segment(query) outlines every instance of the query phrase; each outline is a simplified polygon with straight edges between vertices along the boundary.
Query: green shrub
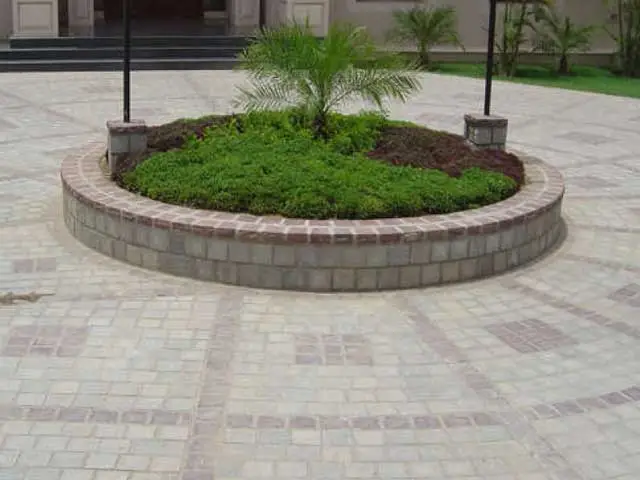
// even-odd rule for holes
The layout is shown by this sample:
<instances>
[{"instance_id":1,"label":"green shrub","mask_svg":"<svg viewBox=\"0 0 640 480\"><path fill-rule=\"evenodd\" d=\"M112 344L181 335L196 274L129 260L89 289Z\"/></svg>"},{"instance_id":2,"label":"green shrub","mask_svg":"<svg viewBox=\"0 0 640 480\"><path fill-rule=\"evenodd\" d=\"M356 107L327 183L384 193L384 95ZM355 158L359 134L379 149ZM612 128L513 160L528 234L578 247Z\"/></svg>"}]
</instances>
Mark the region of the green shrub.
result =
<instances>
[{"instance_id":1,"label":"green shrub","mask_svg":"<svg viewBox=\"0 0 640 480\"><path fill-rule=\"evenodd\" d=\"M470 168L456 179L438 170L396 166L367 157L384 127L390 124L377 114L346 116L331 114L328 118L328 131L333 133L327 141L318 138L303 111L251 113L234 117L206 131L202 139L192 139L183 148L155 154L122 177L126 187L158 201L231 212L245 212L258 215L280 214L286 217L321 219L335 218L362 219L409 216L433 213L446 213L477 207L501 200L513 194L518 187L515 181L499 173Z\"/></svg>"}]
</instances>

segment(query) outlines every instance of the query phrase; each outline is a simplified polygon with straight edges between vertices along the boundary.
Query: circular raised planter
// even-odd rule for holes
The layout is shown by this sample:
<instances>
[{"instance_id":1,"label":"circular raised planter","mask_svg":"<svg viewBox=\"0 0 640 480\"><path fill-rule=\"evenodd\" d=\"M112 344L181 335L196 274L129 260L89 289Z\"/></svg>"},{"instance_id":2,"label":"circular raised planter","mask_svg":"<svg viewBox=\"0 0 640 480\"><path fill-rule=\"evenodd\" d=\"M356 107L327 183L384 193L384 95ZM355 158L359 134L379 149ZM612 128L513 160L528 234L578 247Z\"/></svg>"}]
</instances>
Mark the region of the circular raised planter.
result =
<instances>
[{"instance_id":1,"label":"circular raised planter","mask_svg":"<svg viewBox=\"0 0 640 480\"><path fill-rule=\"evenodd\" d=\"M165 204L128 192L111 181L99 166L105 150L104 144L92 144L79 153L64 159L62 173L65 222L73 235L88 246L114 258L136 265L176 275L252 287L313 291L365 291L417 287L467 280L507 271L536 258L553 246L561 232L561 206L565 186L559 171L537 159L523 156L527 182L517 194L507 200L475 210L443 215L373 220L309 220L266 217L201 210Z\"/></svg>"}]
</instances>

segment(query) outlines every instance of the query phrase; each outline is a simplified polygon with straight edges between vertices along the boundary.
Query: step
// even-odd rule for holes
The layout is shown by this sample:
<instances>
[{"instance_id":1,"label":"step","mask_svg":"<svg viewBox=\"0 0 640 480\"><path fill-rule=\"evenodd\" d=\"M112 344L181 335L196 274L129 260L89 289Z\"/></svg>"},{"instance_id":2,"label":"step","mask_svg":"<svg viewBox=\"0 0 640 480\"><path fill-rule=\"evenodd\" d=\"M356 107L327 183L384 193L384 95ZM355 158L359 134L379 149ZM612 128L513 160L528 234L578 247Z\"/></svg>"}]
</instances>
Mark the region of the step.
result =
<instances>
[{"instance_id":1,"label":"step","mask_svg":"<svg viewBox=\"0 0 640 480\"><path fill-rule=\"evenodd\" d=\"M122 71L122 59L92 59L90 60L20 60L0 61L0 72L78 72L101 71ZM233 58L171 58L167 59L133 59L130 66L134 70L229 70L235 67L238 62Z\"/></svg>"},{"instance_id":2,"label":"step","mask_svg":"<svg viewBox=\"0 0 640 480\"><path fill-rule=\"evenodd\" d=\"M68 60L119 60L123 59L123 48L101 47L99 48L50 48L16 49L0 50L0 61L37 60L47 61ZM131 50L132 59L167 59L174 58L178 59L189 58L236 58L243 50L239 48L223 47L136 47Z\"/></svg>"},{"instance_id":3,"label":"step","mask_svg":"<svg viewBox=\"0 0 640 480\"><path fill-rule=\"evenodd\" d=\"M141 47L199 47L208 46L244 48L250 42L250 38L245 36L133 36L132 41L132 46ZM123 46L123 39L119 37L59 37L55 38L11 38L9 44L10 48L15 49L65 48L117 48Z\"/></svg>"}]
</instances>

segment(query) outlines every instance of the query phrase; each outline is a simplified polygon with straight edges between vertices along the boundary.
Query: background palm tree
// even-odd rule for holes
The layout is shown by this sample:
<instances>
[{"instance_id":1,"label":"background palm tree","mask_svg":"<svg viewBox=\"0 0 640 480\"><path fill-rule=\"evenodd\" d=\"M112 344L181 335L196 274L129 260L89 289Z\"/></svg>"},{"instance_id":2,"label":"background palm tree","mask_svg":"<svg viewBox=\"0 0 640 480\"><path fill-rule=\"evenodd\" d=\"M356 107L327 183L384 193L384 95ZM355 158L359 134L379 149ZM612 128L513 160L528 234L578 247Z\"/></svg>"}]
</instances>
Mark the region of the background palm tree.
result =
<instances>
[{"instance_id":1,"label":"background palm tree","mask_svg":"<svg viewBox=\"0 0 640 480\"><path fill-rule=\"evenodd\" d=\"M569 16L561 16L555 9L548 7L538 7L534 15L535 22L532 27L535 32L535 47L556 57L558 62L556 71L563 76L570 72L569 56L573 53L587 51L590 47L592 34L595 30L595 26L581 26L574 24Z\"/></svg>"},{"instance_id":2,"label":"background palm tree","mask_svg":"<svg viewBox=\"0 0 640 480\"><path fill-rule=\"evenodd\" d=\"M444 7L416 6L409 10L400 10L393 12L395 25L389 33L389 39L410 42L417 46L420 62L426 68L431 68L431 58L430 53L433 46L443 44L449 44L458 46L464 49L458 35L456 10L452 7Z\"/></svg>"},{"instance_id":3,"label":"background palm tree","mask_svg":"<svg viewBox=\"0 0 640 480\"><path fill-rule=\"evenodd\" d=\"M366 30L348 25L333 24L323 39L315 37L309 26L294 23L273 29L266 29L259 33L256 40L240 56L240 66L248 71L252 88L241 88L235 103L249 110L266 110L292 106L306 110L312 120L316 134L327 137L328 113L350 99L359 98L373 103L382 110L384 100L391 98L405 101L411 93L419 89L419 84L411 64L398 55L389 55L379 52Z\"/></svg>"}]
</instances>

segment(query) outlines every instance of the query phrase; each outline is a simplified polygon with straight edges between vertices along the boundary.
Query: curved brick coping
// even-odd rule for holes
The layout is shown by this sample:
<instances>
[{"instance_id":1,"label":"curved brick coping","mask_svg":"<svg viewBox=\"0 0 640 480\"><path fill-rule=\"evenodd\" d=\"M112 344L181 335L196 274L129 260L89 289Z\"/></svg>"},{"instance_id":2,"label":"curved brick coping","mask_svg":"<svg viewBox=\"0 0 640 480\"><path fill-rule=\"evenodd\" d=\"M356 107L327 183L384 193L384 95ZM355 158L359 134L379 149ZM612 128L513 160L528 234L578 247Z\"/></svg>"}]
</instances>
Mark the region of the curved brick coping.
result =
<instances>
[{"instance_id":1,"label":"curved brick coping","mask_svg":"<svg viewBox=\"0 0 640 480\"><path fill-rule=\"evenodd\" d=\"M475 210L445 215L361 221L287 219L191 209L162 203L128 192L109 180L98 164L105 150L104 144L92 144L80 153L66 158L62 165L65 220L72 234L85 244L108 255L137 265L187 277L255 287L317 291L359 291L413 287L466 280L505 271L538 257L554 244L560 233L561 204L564 191L562 176L556 169L534 158L524 156L527 183L516 195L502 202Z\"/></svg>"}]
</instances>

